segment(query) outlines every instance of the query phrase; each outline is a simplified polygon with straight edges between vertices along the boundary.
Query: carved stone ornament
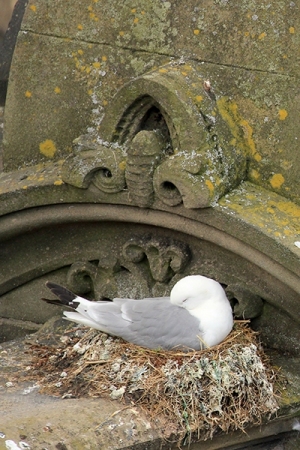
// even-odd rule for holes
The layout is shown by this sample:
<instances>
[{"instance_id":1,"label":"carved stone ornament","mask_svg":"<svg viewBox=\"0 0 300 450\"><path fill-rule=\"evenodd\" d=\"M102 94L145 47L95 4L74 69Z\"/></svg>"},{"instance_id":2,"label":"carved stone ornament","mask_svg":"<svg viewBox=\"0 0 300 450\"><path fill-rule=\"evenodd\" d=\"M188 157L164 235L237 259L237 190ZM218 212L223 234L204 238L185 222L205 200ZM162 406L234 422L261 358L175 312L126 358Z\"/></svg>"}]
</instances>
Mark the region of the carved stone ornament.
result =
<instances>
[{"instance_id":1,"label":"carved stone ornament","mask_svg":"<svg viewBox=\"0 0 300 450\"><path fill-rule=\"evenodd\" d=\"M138 78L123 86L117 93L108 107L99 128L97 136L83 136L74 141L74 152L66 161L63 168L63 181L79 188L86 188L92 183L101 191L109 194L128 190L131 202L139 207L150 207L156 198L168 206L174 206L183 203L186 208L201 208L210 206L227 192L234 188L244 179L246 171L247 150L241 127L230 114L226 99L218 102L212 86L209 91L205 88L204 77L195 63L187 64L173 62Z\"/></svg>"},{"instance_id":2,"label":"carved stone ornament","mask_svg":"<svg viewBox=\"0 0 300 450\"><path fill-rule=\"evenodd\" d=\"M189 273L192 256L191 250L187 244L178 240L164 237L156 238L148 236L130 238L121 248L118 256L101 255L98 260L90 261L76 261L71 265L67 275L67 286L75 293L98 299L106 298L111 299L117 296L138 298L169 295L170 289L184 274ZM227 296L231 303L235 317L239 319L253 319L261 315L264 303L262 298L244 288L242 284L231 284L225 287Z\"/></svg>"},{"instance_id":3,"label":"carved stone ornament","mask_svg":"<svg viewBox=\"0 0 300 450\"><path fill-rule=\"evenodd\" d=\"M73 149L74 153L63 167L62 176L65 182L79 188L87 188L92 183L100 190L107 193L113 193L122 191L125 187L125 158L124 154L116 149L97 144L87 136L83 136L73 141Z\"/></svg>"},{"instance_id":4,"label":"carved stone ornament","mask_svg":"<svg viewBox=\"0 0 300 450\"><path fill-rule=\"evenodd\" d=\"M67 275L67 285L73 291L81 295L91 293L92 298L113 298L118 294L124 296L132 294L135 285L137 290L134 294L136 297L143 296L167 295L169 288L169 283L174 285L178 278L177 275L182 273L187 267L191 258L191 252L187 244L173 239L158 239L148 236L141 238L133 238L126 242L123 246L118 257L104 258L99 257L98 261L78 261L72 264Z\"/></svg>"},{"instance_id":5,"label":"carved stone ornament","mask_svg":"<svg viewBox=\"0 0 300 450\"><path fill-rule=\"evenodd\" d=\"M230 285L226 287L226 293L228 298L231 302L235 316L239 319L252 319L261 315L263 307L263 301L261 297L252 292L248 290L242 285Z\"/></svg>"}]
</instances>

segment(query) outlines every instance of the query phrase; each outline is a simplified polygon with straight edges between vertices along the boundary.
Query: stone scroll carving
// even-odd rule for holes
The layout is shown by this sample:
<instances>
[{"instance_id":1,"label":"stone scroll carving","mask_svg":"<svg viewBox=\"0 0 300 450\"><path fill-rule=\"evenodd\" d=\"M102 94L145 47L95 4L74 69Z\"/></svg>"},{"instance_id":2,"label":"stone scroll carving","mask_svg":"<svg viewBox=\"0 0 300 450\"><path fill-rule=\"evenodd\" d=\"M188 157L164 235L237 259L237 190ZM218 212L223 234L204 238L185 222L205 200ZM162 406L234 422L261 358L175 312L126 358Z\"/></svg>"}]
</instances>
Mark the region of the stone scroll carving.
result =
<instances>
[{"instance_id":1,"label":"stone scroll carving","mask_svg":"<svg viewBox=\"0 0 300 450\"><path fill-rule=\"evenodd\" d=\"M67 276L67 286L75 293L97 299L111 299L118 296L124 297L137 298L169 295L171 287L191 270L192 252L189 246L184 242L170 238L147 235L140 237L132 237L121 246L118 253L113 254L100 251L99 259L91 261L76 261L70 266ZM231 303L235 317L239 319L253 319L261 315L264 302L260 296L245 288L244 283L230 284L225 287L226 294ZM201 270L196 270L196 273L201 273ZM193 266L193 273L196 267Z\"/></svg>"},{"instance_id":2,"label":"stone scroll carving","mask_svg":"<svg viewBox=\"0 0 300 450\"><path fill-rule=\"evenodd\" d=\"M181 203L187 208L201 208L210 206L226 193L238 185L245 177L247 162L247 150L238 126L226 109L226 101L218 102L211 86L204 78L196 64L182 64L178 61L170 63L138 78L123 86L109 105L96 135L81 136L74 143L73 153L66 161L63 167L63 181L77 187L87 189L92 183L103 193L110 194L126 192L132 204L142 207L149 207L157 200L168 206L175 206Z\"/></svg>"},{"instance_id":3,"label":"stone scroll carving","mask_svg":"<svg viewBox=\"0 0 300 450\"><path fill-rule=\"evenodd\" d=\"M125 164L125 157L123 153L114 148L108 148L107 146L97 144L87 136L83 136L73 141L73 155L63 167L63 178L65 182L70 184L79 188L86 188L92 183L100 190L107 193L114 193L122 191L125 187L125 178L124 174Z\"/></svg>"},{"instance_id":4,"label":"stone scroll carving","mask_svg":"<svg viewBox=\"0 0 300 450\"><path fill-rule=\"evenodd\" d=\"M143 238L141 239L130 239L123 247L123 255L126 260L136 263L141 262L145 257L147 258L151 273L154 279L159 282L168 282L174 274L181 273L190 261L191 253L189 247L185 244L178 241L168 240L160 240L153 238Z\"/></svg>"},{"instance_id":5,"label":"stone scroll carving","mask_svg":"<svg viewBox=\"0 0 300 450\"><path fill-rule=\"evenodd\" d=\"M157 295L161 296L169 294L168 285L171 280L175 283L180 275L187 267L191 258L191 252L188 245L180 241L167 238L154 238L150 236L132 238L123 245L118 256L100 256L98 261L77 261L71 265L67 277L67 285L73 291L79 294L85 294L90 293L92 298L112 298L118 295L125 296L135 294L136 297ZM134 292L135 286L138 291Z\"/></svg>"}]
</instances>

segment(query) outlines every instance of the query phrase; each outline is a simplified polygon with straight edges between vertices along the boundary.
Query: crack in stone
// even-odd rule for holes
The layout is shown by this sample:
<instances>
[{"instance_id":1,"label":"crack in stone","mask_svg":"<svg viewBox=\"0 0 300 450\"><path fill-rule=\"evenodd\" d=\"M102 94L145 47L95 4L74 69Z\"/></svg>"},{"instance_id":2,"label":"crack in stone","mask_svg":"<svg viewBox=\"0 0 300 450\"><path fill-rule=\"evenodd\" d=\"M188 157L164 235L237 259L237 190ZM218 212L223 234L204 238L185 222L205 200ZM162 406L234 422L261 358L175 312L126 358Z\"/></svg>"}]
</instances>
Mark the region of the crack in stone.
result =
<instances>
[{"instance_id":1,"label":"crack in stone","mask_svg":"<svg viewBox=\"0 0 300 450\"><path fill-rule=\"evenodd\" d=\"M182 55L178 55L171 53L161 51L157 50L155 53L146 49L127 46L121 46L116 42L112 45L106 42L95 41L93 40L72 38L68 36L58 35L47 33L38 33L33 31L25 28L20 31L23 32L29 32L35 35L42 36L64 40L64 39L68 38L69 41L74 42L79 42L87 44L100 45L112 48L116 47L122 50L129 51L133 53L141 53L154 55L161 56L165 56L176 60L182 58ZM257 72L262 73L279 76L283 78L290 79L296 79L296 77L292 75L288 75L280 73L280 72L261 69L225 63L220 63L213 61L194 58L188 57L187 60L196 62L197 63L203 63L216 66L224 67L253 72Z\"/></svg>"}]
</instances>

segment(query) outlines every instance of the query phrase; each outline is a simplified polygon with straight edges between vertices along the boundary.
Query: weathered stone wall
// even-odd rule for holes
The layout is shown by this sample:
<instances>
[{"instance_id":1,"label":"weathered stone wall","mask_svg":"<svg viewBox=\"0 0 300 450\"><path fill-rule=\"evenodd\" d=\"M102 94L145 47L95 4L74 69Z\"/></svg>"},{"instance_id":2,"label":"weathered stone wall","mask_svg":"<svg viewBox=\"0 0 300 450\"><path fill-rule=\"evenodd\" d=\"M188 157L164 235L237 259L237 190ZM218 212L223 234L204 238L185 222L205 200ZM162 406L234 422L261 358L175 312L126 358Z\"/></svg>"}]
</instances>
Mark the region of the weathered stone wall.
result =
<instances>
[{"instance_id":1,"label":"weathered stone wall","mask_svg":"<svg viewBox=\"0 0 300 450\"><path fill-rule=\"evenodd\" d=\"M299 45L299 4L288 0L273 2L262 0L236 2L213 0L183 2L179 1L140 1L138 5L132 0L103 2L87 0L76 2L42 0L38 2L31 0L28 5L13 60L7 102L4 149L4 166L6 171L41 162L58 160L70 154L73 139L87 132L96 131L113 97L123 84L144 73L175 59L182 61L182 72L189 76L184 64L192 60L200 64L202 77L209 80L217 101L219 111L232 129L232 140L237 139L236 130L237 124L243 129L244 139L247 143L249 162L247 176L250 181L282 195L296 202L300 202L300 189L298 180L299 162ZM206 94L203 88L196 97L195 102L200 104ZM230 98L230 107L226 102Z\"/></svg>"},{"instance_id":2,"label":"weathered stone wall","mask_svg":"<svg viewBox=\"0 0 300 450\"><path fill-rule=\"evenodd\" d=\"M182 231L186 242L193 236L212 245L212 257L208 255L192 269L232 285L240 303L247 294L240 291L239 285L248 285L250 304L256 295L266 302L255 321L257 327L266 331L265 341L276 347L282 346L274 321L268 319L273 306L278 317L282 312L290 332L283 345L296 352L299 347L298 330L299 318L292 313L299 310L300 274L299 254L300 250L298 158L299 63L299 6L293 2L235 2L206 0L201 2L140 1L138 7L133 1L117 2L84 1L68 3L61 1L31 0L28 4L12 62L5 112L3 171L0 176L0 233L2 252L10 261L1 260L0 292L2 296L1 314L4 319L43 322L51 312L41 312L32 296L44 282L44 277L53 276L63 283L69 266L77 261L81 246L86 247L79 232L76 244L59 255L61 230L70 222L75 228L80 221L83 237L90 221L102 224L106 219L129 224L132 230L140 223L140 234L150 225L171 232ZM249 270L235 270L233 265L227 274L226 263L217 271L208 270L212 259L229 259L223 256L224 251L234 255L237 262L241 256ZM82 251L82 259L94 264L98 254L91 257ZM45 231L49 223L54 229L49 240ZM111 254L118 259L119 249L116 245ZM260 274L262 285L256 289L259 284L254 273ZM156 132L158 128L164 143L162 147ZM118 289L112 295L123 295ZM151 295L146 289L140 295ZM97 205L90 210L87 203ZM110 248L111 238L104 244Z\"/></svg>"},{"instance_id":3,"label":"weathered stone wall","mask_svg":"<svg viewBox=\"0 0 300 450\"><path fill-rule=\"evenodd\" d=\"M0 9L1 13L0 18L0 43L7 29L9 22L11 18L14 6L17 0L0 0Z\"/></svg>"},{"instance_id":4,"label":"weathered stone wall","mask_svg":"<svg viewBox=\"0 0 300 450\"><path fill-rule=\"evenodd\" d=\"M5 112L3 170L0 175L0 341L31 334L58 311L53 305L41 305L40 297L46 296L45 280L50 280L65 285L77 293L93 299L166 295L177 280L188 274L199 273L217 279L225 287L237 318L249 318L266 346L281 352L279 366L285 367L289 383L278 420L237 437L221 437L194 446L206 448L242 447L244 442L290 431L299 412L300 284L300 206L298 142L299 132L299 4L289 1L178 0L102 1L94 0L31 0L28 5L12 62ZM83 435L88 447L95 440L95 429L92 425L92 434ZM147 447L156 447L147 427ZM67 417L60 439L69 434ZM30 435L41 429L39 423ZM132 445L119 441L120 447Z\"/></svg>"}]
</instances>

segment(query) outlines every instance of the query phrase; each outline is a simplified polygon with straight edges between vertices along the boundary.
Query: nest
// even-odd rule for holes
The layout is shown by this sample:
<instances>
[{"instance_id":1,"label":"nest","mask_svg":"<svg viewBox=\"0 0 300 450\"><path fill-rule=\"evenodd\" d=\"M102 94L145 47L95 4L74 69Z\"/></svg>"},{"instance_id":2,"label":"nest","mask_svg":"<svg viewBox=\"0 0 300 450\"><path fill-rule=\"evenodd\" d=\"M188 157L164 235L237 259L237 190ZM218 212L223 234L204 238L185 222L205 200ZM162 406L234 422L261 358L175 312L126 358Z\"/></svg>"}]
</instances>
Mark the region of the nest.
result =
<instances>
[{"instance_id":1,"label":"nest","mask_svg":"<svg viewBox=\"0 0 300 450\"><path fill-rule=\"evenodd\" d=\"M87 331L77 328L66 332L61 339L61 345L53 347L38 345L30 346L33 353L33 360L28 377L37 379L40 386L40 392L62 397L107 396L140 406L153 418L159 416L176 426L176 433L189 437L195 432L198 439L207 439L219 431L244 430L249 424L259 424L268 419L277 411L278 405L273 387L275 374L261 348L256 335L244 321L237 322L228 338L219 345L205 350L188 352L151 350L136 346L91 329Z\"/></svg>"}]
</instances>

